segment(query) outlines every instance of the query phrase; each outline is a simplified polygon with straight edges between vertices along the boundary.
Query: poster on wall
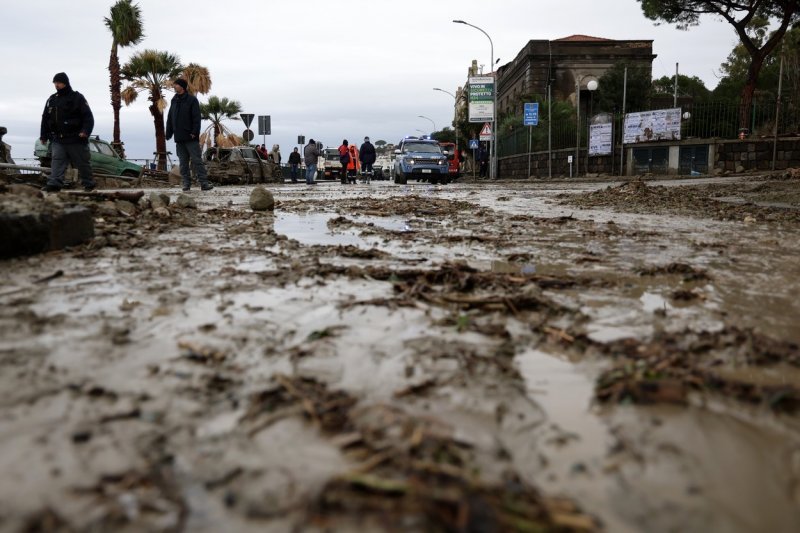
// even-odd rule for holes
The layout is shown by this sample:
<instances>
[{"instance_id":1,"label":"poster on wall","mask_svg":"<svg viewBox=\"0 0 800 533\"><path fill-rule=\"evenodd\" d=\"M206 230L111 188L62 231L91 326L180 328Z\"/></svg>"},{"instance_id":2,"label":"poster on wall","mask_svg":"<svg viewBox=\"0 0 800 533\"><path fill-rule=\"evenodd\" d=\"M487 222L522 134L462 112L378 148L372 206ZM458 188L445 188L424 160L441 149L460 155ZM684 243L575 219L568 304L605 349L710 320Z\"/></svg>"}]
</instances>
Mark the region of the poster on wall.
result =
<instances>
[{"instance_id":1,"label":"poster on wall","mask_svg":"<svg viewBox=\"0 0 800 533\"><path fill-rule=\"evenodd\" d=\"M625 114L623 143L630 144L654 141L663 141L680 140L681 120L681 108L674 108Z\"/></svg>"},{"instance_id":2,"label":"poster on wall","mask_svg":"<svg viewBox=\"0 0 800 533\"><path fill-rule=\"evenodd\" d=\"M590 126L589 149L589 156L597 156L608 155L612 153L612 123L604 123L602 124L593 124Z\"/></svg>"}]
</instances>

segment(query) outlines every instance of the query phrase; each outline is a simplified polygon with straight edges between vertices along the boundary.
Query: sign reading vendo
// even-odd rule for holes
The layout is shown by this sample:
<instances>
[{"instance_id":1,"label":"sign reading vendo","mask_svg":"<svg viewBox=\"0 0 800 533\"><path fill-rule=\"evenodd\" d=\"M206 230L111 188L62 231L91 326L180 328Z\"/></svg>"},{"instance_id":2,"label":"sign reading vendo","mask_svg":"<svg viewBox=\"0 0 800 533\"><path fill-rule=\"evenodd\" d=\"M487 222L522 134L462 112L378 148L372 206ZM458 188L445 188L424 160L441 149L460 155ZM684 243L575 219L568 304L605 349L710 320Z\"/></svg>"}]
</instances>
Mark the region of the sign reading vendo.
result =
<instances>
[{"instance_id":1,"label":"sign reading vendo","mask_svg":"<svg viewBox=\"0 0 800 533\"><path fill-rule=\"evenodd\" d=\"M494 78L490 76L469 77L469 122L478 122L493 121L494 117Z\"/></svg>"}]
</instances>

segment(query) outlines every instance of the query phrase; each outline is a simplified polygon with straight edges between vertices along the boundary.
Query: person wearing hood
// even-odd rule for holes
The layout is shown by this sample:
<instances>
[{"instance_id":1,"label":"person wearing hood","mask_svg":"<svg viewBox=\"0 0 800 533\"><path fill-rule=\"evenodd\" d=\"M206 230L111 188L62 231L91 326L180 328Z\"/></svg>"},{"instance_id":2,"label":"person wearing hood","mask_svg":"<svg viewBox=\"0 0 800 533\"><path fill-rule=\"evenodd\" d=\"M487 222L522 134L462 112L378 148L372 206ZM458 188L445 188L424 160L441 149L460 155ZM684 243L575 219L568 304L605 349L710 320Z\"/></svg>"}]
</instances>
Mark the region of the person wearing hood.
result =
<instances>
[{"instance_id":1,"label":"person wearing hood","mask_svg":"<svg viewBox=\"0 0 800 533\"><path fill-rule=\"evenodd\" d=\"M359 151L359 155L361 164L361 170L364 180L368 183L370 183L373 172L373 165L376 159L376 151L374 146L370 141L369 137L365 137Z\"/></svg>"},{"instance_id":2,"label":"person wearing hood","mask_svg":"<svg viewBox=\"0 0 800 533\"><path fill-rule=\"evenodd\" d=\"M177 153L179 160L184 191L189 191L191 187L190 161L202 190L205 191L213 189L207 178L207 172L203 161L199 142L201 117L198 99L188 91L188 84L185 79L179 78L174 81L173 87L176 93L171 102L166 124L166 139L170 140L174 135Z\"/></svg>"},{"instance_id":3,"label":"person wearing hood","mask_svg":"<svg viewBox=\"0 0 800 533\"><path fill-rule=\"evenodd\" d=\"M40 141L44 144L51 141L52 155L51 173L44 190L48 192L59 192L64 186L64 177L68 164L72 164L78 171L82 185L86 191L91 191L96 187L90 164L90 154L88 139L93 129L94 123L93 115L87 101L82 94L72 89L68 76L62 72L56 74L52 80L57 92L48 98L42 116L40 131Z\"/></svg>"}]
</instances>

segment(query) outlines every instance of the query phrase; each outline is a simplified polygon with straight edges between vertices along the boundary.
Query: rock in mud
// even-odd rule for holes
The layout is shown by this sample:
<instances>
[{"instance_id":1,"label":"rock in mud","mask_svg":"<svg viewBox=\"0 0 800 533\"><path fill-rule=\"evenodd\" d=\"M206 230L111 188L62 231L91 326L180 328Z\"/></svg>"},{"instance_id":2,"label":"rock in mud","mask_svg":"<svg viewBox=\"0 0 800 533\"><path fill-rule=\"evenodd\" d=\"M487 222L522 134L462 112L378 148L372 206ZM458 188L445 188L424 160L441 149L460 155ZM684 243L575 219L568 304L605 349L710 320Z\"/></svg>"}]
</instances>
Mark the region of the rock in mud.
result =
<instances>
[{"instance_id":1,"label":"rock in mud","mask_svg":"<svg viewBox=\"0 0 800 533\"><path fill-rule=\"evenodd\" d=\"M159 208L163 208L167 206L169 202L165 202L162 195L156 192L151 192L149 196L150 206L155 210Z\"/></svg>"},{"instance_id":2,"label":"rock in mud","mask_svg":"<svg viewBox=\"0 0 800 533\"><path fill-rule=\"evenodd\" d=\"M179 194L175 202L177 207L188 209L196 209L197 205L195 199L189 195L183 194Z\"/></svg>"},{"instance_id":3,"label":"rock in mud","mask_svg":"<svg viewBox=\"0 0 800 533\"><path fill-rule=\"evenodd\" d=\"M42 192L37 188L29 185L21 184L12 184L8 186L8 192L12 194L22 195L39 198L43 197Z\"/></svg>"},{"instance_id":4,"label":"rock in mud","mask_svg":"<svg viewBox=\"0 0 800 533\"><path fill-rule=\"evenodd\" d=\"M166 219L171 217L171 213L170 212L167 208L163 206L159 206L153 210L154 214L155 214L160 217Z\"/></svg>"},{"instance_id":5,"label":"rock in mud","mask_svg":"<svg viewBox=\"0 0 800 533\"><path fill-rule=\"evenodd\" d=\"M275 201L272 193L262 186L256 186L251 193L249 202L250 206L253 211L270 211L274 210Z\"/></svg>"},{"instance_id":6,"label":"rock in mud","mask_svg":"<svg viewBox=\"0 0 800 533\"><path fill-rule=\"evenodd\" d=\"M136 214L137 210L136 206L132 203L126 200L115 200L115 206L119 212L129 216L132 216Z\"/></svg>"},{"instance_id":7,"label":"rock in mud","mask_svg":"<svg viewBox=\"0 0 800 533\"><path fill-rule=\"evenodd\" d=\"M94 235L94 222L91 210L81 206L61 205L43 201L37 198L16 195L0 203L0 233L3 237L0 241L0 258L7 258L33 254L60 249L90 241Z\"/></svg>"}]
</instances>

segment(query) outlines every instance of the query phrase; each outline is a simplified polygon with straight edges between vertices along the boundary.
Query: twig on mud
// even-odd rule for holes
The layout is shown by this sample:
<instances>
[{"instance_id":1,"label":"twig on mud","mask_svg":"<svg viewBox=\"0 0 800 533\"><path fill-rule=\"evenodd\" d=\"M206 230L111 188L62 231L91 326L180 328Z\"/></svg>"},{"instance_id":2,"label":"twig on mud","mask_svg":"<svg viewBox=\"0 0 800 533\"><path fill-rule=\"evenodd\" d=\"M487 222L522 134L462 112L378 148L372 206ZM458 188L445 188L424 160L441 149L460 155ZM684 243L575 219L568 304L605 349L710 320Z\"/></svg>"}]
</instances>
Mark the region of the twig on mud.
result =
<instances>
[{"instance_id":1,"label":"twig on mud","mask_svg":"<svg viewBox=\"0 0 800 533\"><path fill-rule=\"evenodd\" d=\"M41 283L44 283L63 276L64 274L63 270L57 270L56 272L52 274L39 279L35 281L33 282L37 284Z\"/></svg>"},{"instance_id":2,"label":"twig on mud","mask_svg":"<svg viewBox=\"0 0 800 533\"><path fill-rule=\"evenodd\" d=\"M249 429L247 433L251 437L270 426L279 420L300 414L304 412L304 407L299 405L293 405L295 406L288 407L270 415L266 418Z\"/></svg>"},{"instance_id":3,"label":"twig on mud","mask_svg":"<svg viewBox=\"0 0 800 533\"><path fill-rule=\"evenodd\" d=\"M544 326L543 331L559 339L569 343L575 343L575 337L569 334L564 330L555 328L548 326Z\"/></svg>"}]
</instances>

